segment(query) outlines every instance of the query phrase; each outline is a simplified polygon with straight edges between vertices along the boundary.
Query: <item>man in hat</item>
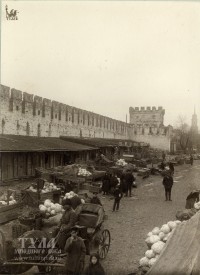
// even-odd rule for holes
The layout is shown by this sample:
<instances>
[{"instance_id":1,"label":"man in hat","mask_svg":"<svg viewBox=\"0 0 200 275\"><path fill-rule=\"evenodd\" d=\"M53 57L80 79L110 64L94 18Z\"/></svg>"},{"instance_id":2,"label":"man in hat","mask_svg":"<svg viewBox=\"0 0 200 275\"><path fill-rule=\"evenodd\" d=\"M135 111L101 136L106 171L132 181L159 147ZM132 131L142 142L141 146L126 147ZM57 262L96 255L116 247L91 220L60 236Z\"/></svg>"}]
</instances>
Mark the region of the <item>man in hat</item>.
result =
<instances>
[{"instance_id":1,"label":"man in hat","mask_svg":"<svg viewBox=\"0 0 200 275\"><path fill-rule=\"evenodd\" d=\"M165 193L166 201L171 201L171 191L173 184L173 176L172 178L169 168L167 172L167 169L166 171L163 178L163 184L165 189Z\"/></svg>"},{"instance_id":2,"label":"man in hat","mask_svg":"<svg viewBox=\"0 0 200 275\"><path fill-rule=\"evenodd\" d=\"M115 189L113 195L114 193L114 200L113 209L113 213L116 209L117 212L119 209L120 201L122 197L122 191L121 193L120 183L118 183Z\"/></svg>"},{"instance_id":3,"label":"man in hat","mask_svg":"<svg viewBox=\"0 0 200 275\"><path fill-rule=\"evenodd\" d=\"M90 201L90 203L97 204L102 206L102 204L98 196L98 192L93 192L93 196Z\"/></svg>"},{"instance_id":4,"label":"man in hat","mask_svg":"<svg viewBox=\"0 0 200 275\"><path fill-rule=\"evenodd\" d=\"M102 187L103 195L108 195L110 188L110 175L108 171L107 171L103 178L102 183Z\"/></svg>"},{"instance_id":5,"label":"man in hat","mask_svg":"<svg viewBox=\"0 0 200 275\"><path fill-rule=\"evenodd\" d=\"M64 250L67 252L66 267L66 275L78 275L82 274L84 267L84 263L86 252L86 248L84 242L82 238L78 236L79 231L79 227L78 226L74 226L71 231L71 236L67 239Z\"/></svg>"},{"instance_id":6,"label":"man in hat","mask_svg":"<svg viewBox=\"0 0 200 275\"><path fill-rule=\"evenodd\" d=\"M193 156L191 153L190 158L190 164L193 165L193 159L194 161Z\"/></svg>"},{"instance_id":7,"label":"man in hat","mask_svg":"<svg viewBox=\"0 0 200 275\"><path fill-rule=\"evenodd\" d=\"M57 243L60 249L63 249L66 241L69 236L71 228L76 224L77 220L77 216L75 212L72 208L71 201L70 199L65 199L62 204L65 211L62 216L59 227L57 229L57 234L56 239L57 237Z\"/></svg>"},{"instance_id":8,"label":"man in hat","mask_svg":"<svg viewBox=\"0 0 200 275\"><path fill-rule=\"evenodd\" d=\"M128 169L125 173L124 179L126 183L127 188L126 189L126 196L127 196L129 195L131 198L132 194L131 194L133 183L135 180L135 178L131 172L132 171Z\"/></svg>"}]
</instances>

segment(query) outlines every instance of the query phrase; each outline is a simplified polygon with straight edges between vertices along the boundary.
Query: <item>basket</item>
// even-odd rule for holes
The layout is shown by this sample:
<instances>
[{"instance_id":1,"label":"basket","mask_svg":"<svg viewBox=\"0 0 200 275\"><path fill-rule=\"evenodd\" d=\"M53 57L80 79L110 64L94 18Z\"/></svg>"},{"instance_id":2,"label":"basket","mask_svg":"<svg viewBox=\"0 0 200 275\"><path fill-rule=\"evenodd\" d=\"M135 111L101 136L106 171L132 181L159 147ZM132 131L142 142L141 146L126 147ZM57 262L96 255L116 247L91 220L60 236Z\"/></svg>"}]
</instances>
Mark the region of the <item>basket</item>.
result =
<instances>
[{"instance_id":1,"label":"basket","mask_svg":"<svg viewBox=\"0 0 200 275\"><path fill-rule=\"evenodd\" d=\"M33 226L35 223L36 216L34 215L29 215L28 217L24 216L19 216L19 218L18 218L21 224L28 226L33 227Z\"/></svg>"}]
</instances>

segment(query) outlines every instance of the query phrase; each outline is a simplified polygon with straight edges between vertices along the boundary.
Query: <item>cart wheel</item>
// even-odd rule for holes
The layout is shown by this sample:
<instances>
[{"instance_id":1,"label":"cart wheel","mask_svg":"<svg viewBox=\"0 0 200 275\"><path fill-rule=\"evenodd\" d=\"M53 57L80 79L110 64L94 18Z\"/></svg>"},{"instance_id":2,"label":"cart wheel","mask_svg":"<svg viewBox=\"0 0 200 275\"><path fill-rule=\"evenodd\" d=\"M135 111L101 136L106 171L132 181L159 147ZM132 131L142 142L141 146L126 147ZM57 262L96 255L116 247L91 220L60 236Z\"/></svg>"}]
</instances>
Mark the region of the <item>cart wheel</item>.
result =
<instances>
[{"instance_id":1,"label":"cart wheel","mask_svg":"<svg viewBox=\"0 0 200 275\"><path fill-rule=\"evenodd\" d=\"M110 244L110 234L109 230L105 229L106 230L103 230L101 234L99 246L98 251L100 259L104 259L106 256L109 250Z\"/></svg>"}]
</instances>

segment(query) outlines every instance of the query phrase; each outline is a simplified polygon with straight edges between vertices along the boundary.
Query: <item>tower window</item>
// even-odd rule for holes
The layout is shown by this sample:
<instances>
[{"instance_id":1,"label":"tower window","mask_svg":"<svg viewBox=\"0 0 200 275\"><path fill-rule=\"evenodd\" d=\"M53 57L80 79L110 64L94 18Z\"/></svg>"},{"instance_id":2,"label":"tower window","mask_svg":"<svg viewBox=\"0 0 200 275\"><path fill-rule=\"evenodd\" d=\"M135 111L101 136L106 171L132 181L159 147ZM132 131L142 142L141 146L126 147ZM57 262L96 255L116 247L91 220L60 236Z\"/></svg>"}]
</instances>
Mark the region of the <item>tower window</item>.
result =
<instances>
[{"instance_id":1,"label":"tower window","mask_svg":"<svg viewBox=\"0 0 200 275\"><path fill-rule=\"evenodd\" d=\"M37 136L40 137L41 135L41 129L40 124L38 124L37 129Z\"/></svg>"},{"instance_id":2,"label":"tower window","mask_svg":"<svg viewBox=\"0 0 200 275\"><path fill-rule=\"evenodd\" d=\"M30 126L28 122L27 121L26 128L26 135L29 136L30 134Z\"/></svg>"},{"instance_id":3,"label":"tower window","mask_svg":"<svg viewBox=\"0 0 200 275\"><path fill-rule=\"evenodd\" d=\"M5 124L5 120L3 118L2 120L2 134L4 134Z\"/></svg>"}]
</instances>

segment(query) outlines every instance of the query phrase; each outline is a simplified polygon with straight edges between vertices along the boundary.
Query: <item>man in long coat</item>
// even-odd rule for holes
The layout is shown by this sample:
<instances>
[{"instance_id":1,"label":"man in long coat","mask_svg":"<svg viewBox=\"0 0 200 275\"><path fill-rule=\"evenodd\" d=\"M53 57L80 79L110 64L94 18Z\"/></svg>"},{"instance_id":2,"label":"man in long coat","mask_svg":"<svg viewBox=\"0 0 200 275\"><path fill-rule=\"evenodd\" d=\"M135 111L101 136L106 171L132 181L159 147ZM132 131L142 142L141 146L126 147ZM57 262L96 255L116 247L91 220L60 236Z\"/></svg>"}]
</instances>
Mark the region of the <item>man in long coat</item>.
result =
<instances>
[{"instance_id":1,"label":"man in long coat","mask_svg":"<svg viewBox=\"0 0 200 275\"><path fill-rule=\"evenodd\" d=\"M171 201L171 191L173 184L173 179L169 172L167 173L166 173L163 179L163 184L165 189L165 193L166 201Z\"/></svg>"},{"instance_id":2,"label":"man in long coat","mask_svg":"<svg viewBox=\"0 0 200 275\"><path fill-rule=\"evenodd\" d=\"M126 184L126 196L127 196L129 195L131 198L132 194L131 194L133 183L135 180L135 178L131 172L131 170L127 170L124 177L124 180Z\"/></svg>"},{"instance_id":3,"label":"man in long coat","mask_svg":"<svg viewBox=\"0 0 200 275\"><path fill-rule=\"evenodd\" d=\"M72 208L71 201L70 199L66 199L63 203L63 207L65 211L60 221L60 224L56 230L55 229L54 235L56 236L57 240L58 247L61 249L63 249L65 245L65 243L67 239L70 235L70 231L73 226L75 226L75 225L77 221L77 216L75 212Z\"/></svg>"},{"instance_id":4,"label":"man in long coat","mask_svg":"<svg viewBox=\"0 0 200 275\"><path fill-rule=\"evenodd\" d=\"M78 236L78 231L80 230L76 227L74 227L71 232L71 237L68 238L66 242L64 250L67 252L66 267L66 275L78 275L82 274L84 268L84 264L86 252L86 248L84 242L82 238Z\"/></svg>"}]
</instances>

